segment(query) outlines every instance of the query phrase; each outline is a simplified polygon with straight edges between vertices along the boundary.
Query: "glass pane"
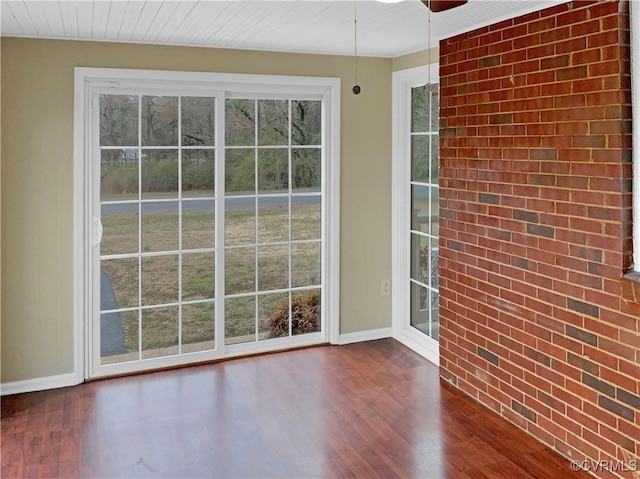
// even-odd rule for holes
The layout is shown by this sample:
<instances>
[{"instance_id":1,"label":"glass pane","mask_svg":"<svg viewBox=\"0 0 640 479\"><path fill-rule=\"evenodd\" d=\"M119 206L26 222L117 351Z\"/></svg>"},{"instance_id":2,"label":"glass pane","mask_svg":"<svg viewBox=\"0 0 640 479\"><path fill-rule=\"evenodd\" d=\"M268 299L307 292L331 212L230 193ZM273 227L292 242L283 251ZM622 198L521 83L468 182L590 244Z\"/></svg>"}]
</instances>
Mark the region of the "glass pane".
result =
<instances>
[{"instance_id":1,"label":"glass pane","mask_svg":"<svg viewBox=\"0 0 640 479\"><path fill-rule=\"evenodd\" d=\"M321 312L320 289L315 290L307 291L296 293L292 293L291 310L292 334L296 335L321 331Z\"/></svg>"},{"instance_id":2,"label":"glass pane","mask_svg":"<svg viewBox=\"0 0 640 479\"><path fill-rule=\"evenodd\" d=\"M138 146L138 97L127 95L100 95L100 146Z\"/></svg>"},{"instance_id":3,"label":"glass pane","mask_svg":"<svg viewBox=\"0 0 640 479\"><path fill-rule=\"evenodd\" d=\"M214 222L215 214L215 200L199 200L195 201L182 201L182 250L194 249L215 248L215 226Z\"/></svg>"},{"instance_id":4,"label":"glass pane","mask_svg":"<svg viewBox=\"0 0 640 479\"><path fill-rule=\"evenodd\" d=\"M322 111L321 101L296 100L292 102L292 144L297 145L320 145L322 141L321 129Z\"/></svg>"},{"instance_id":5,"label":"glass pane","mask_svg":"<svg viewBox=\"0 0 640 479\"><path fill-rule=\"evenodd\" d=\"M426 288L411 282L410 301L411 301L410 320L410 324L414 327L426 334L429 335L430 331L430 311L431 313L429 293Z\"/></svg>"},{"instance_id":6,"label":"glass pane","mask_svg":"<svg viewBox=\"0 0 640 479\"><path fill-rule=\"evenodd\" d=\"M431 140L430 173L431 177L430 179L430 183L435 184L439 184L439 137L436 135L431 135Z\"/></svg>"},{"instance_id":7,"label":"glass pane","mask_svg":"<svg viewBox=\"0 0 640 479\"><path fill-rule=\"evenodd\" d=\"M105 203L101 204L101 220L103 229L102 240L100 244L100 252L102 255L119 254L130 254L139 252L139 220L138 211L139 205L137 202L129 204L113 204Z\"/></svg>"},{"instance_id":8,"label":"glass pane","mask_svg":"<svg viewBox=\"0 0 640 479\"><path fill-rule=\"evenodd\" d=\"M174 303L178 303L178 255L170 255L166 256L144 257L141 259L142 265L141 277L142 287L142 305L147 306Z\"/></svg>"},{"instance_id":9,"label":"glass pane","mask_svg":"<svg viewBox=\"0 0 640 479\"><path fill-rule=\"evenodd\" d=\"M182 150L182 191L183 197L200 196L214 196L215 186L215 150Z\"/></svg>"},{"instance_id":10,"label":"glass pane","mask_svg":"<svg viewBox=\"0 0 640 479\"><path fill-rule=\"evenodd\" d=\"M125 259L101 260L100 283L100 311L137 307L139 302L138 281L139 265L138 258L129 258Z\"/></svg>"},{"instance_id":11,"label":"glass pane","mask_svg":"<svg viewBox=\"0 0 640 479\"><path fill-rule=\"evenodd\" d=\"M267 339L279 337L289 336L289 293L277 293L277 294L258 295L258 317L259 315L258 327L259 339Z\"/></svg>"},{"instance_id":12,"label":"glass pane","mask_svg":"<svg viewBox=\"0 0 640 479\"><path fill-rule=\"evenodd\" d=\"M431 219L431 235L437 238L439 235L439 188L432 185L429 189L431 196L431 212L432 210Z\"/></svg>"},{"instance_id":13,"label":"glass pane","mask_svg":"<svg viewBox=\"0 0 640 479\"><path fill-rule=\"evenodd\" d=\"M312 286L321 284L321 244L317 241L312 243L291 244L291 265L292 287Z\"/></svg>"},{"instance_id":14,"label":"glass pane","mask_svg":"<svg viewBox=\"0 0 640 479\"><path fill-rule=\"evenodd\" d=\"M128 352L125 346L125 335L121 312L114 312L110 313L104 313L100 315L100 357L122 355Z\"/></svg>"},{"instance_id":15,"label":"glass pane","mask_svg":"<svg viewBox=\"0 0 640 479\"><path fill-rule=\"evenodd\" d=\"M429 86L431 97L431 109L430 114L431 132L439 132L439 84L435 83L430 85Z\"/></svg>"},{"instance_id":16,"label":"glass pane","mask_svg":"<svg viewBox=\"0 0 640 479\"><path fill-rule=\"evenodd\" d=\"M214 146L215 142L215 98L205 97L181 97L181 118L182 122L181 126L182 142L182 146Z\"/></svg>"},{"instance_id":17,"label":"glass pane","mask_svg":"<svg viewBox=\"0 0 640 479\"><path fill-rule=\"evenodd\" d=\"M225 172L225 179L226 193L255 194L256 189L255 180L255 153L253 149L226 149Z\"/></svg>"},{"instance_id":18,"label":"glass pane","mask_svg":"<svg viewBox=\"0 0 640 479\"><path fill-rule=\"evenodd\" d=\"M424 288L412 282L411 287L411 325L433 339L438 340L439 332L439 326L438 303L439 295L437 291L430 289Z\"/></svg>"},{"instance_id":19,"label":"glass pane","mask_svg":"<svg viewBox=\"0 0 640 479\"><path fill-rule=\"evenodd\" d=\"M264 243L282 241L289 241L289 209L288 205L289 201L288 197L260 197L258 200L258 239L260 243Z\"/></svg>"},{"instance_id":20,"label":"glass pane","mask_svg":"<svg viewBox=\"0 0 640 479\"><path fill-rule=\"evenodd\" d=\"M411 132L428 132L431 124L430 117L429 92L426 86L422 86L418 87L412 88L412 123Z\"/></svg>"},{"instance_id":21,"label":"glass pane","mask_svg":"<svg viewBox=\"0 0 640 479\"><path fill-rule=\"evenodd\" d=\"M174 355L178 354L179 335L178 306L155 308L142 311L142 359Z\"/></svg>"},{"instance_id":22,"label":"glass pane","mask_svg":"<svg viewBox=\"0 0 640 479\"><path fill-rule=\"evenodd\" d=\"M439 336L439 292L435 290L431 290L430 293L431 317L431 330L430 335L434 340L438 340Z\"/></svg>"},{"instance_id":23,"label":"glass pane","mask_svg":"<svg viewBox=\"0 0 640 479\"><path fill-rule=\"evenodd\" d=\"M226 114L225 123L226 128L225 135L227 146L248 146L255 145L255 101L242 99L227 99L225 105L225 110Z\"/></svg>"},{"instance_id":24,"label":"glass pane","mask_svg":"<svg viewBox=\"0 0 640 479\"><path fill-rule=\"evenodd\" d=\"M321 238L321 196L296 196L291 198L292 219L291 217L292 240L317 239Z\"/></svg>"},{"instance_id":25,"label":"glass pane","mask_svg":"<svg viewBox=\"0 0 640 479\"><path fill-rule=\"evenodd\" d=\"M247 296L249 297L229 298L225 299L225 344L231 344L254 341L256 340L256 320L255 316L256 300L255 296Z\"/></svg>"},{"instance_id":26,"label":"glass pane","mask_svg":"<svg viewBox=\"0 0 640 479\"><path fill-rule=\"evenodd\" d=\"M225 236L227 246L253 244L256 242L255 198L226 198Z\"/></svg>"},{"instance_id":27,"label":"glass pane","mask_svg":"<svg viewBox=\"0 0 640 479\"><path fill-rule=\"evenodd\" d=\"M288 288L289 284L289 249L288 245L280 245L276 246L263 246L258 248L258 291L264 291L275 290Z\"/></svg>"},{"instance_id":28,"label":"glass pane","mask_svg":"<svg viewBox=\"0 0 640 479\"><path fill-rule=\"evenodd\" d=\"M182 301L190 301L200 299L212 299L215 295L214 272L215 274L215 253L194 253L182 255Z\"/></svg>"},{"instance_id":29,"label":"glass pane","mask_svg":"<svg viewBox=\"0 0 640 479\"><path fill-rule=\"evenodd\" d=\"M138 359L140 331L140 322L141 314L140 310L130 311L122 312L121 315L125 332L125 346L127 350L135 355L135 359Z\"/></svg>"},{"instance_id":30,"label":"glass pane","mask_svg":"<svg viewBox=\"0 0 640 479\"><path fill-rule=\"evenodd\" d=\"M258 110L259 114L258 121L258 145L289 145L288 100L258 100Z\"/></svg>"},{"instance_id":31,"label":"glass pane","mask_svg":"<svg viewBox=\"0 0 640 479\"><path fill-rule=\"evenodd\" d=\"M429 281L428 285L437 290L439 286L439 254L438 239L431 239L431 245L429 253L429 257L430 271Z\"/></svg>"},{"instance_id":32,"label":"glass pane","mask_svg":"<svg viewBox=\"0 0 640 479\"><path fill-rule=\"evenodd\" d=\"M288 149L279 149L260 149L258 155L258 185L259 193L263 194L288 192L289 184L288 159Z\"/></svg>"},{"instance_id":33,"label":"glass pane","mask_svg":"<svg viewBox=\"0 0 640 479\"><path fill-rule=\"evenodd\" d=\"M413 135L411 138L411 152L412 174L412 181L430 182L430 170L431 166L430 157L430 135Z\"/></svg>"},{"instance_id":34,"label":"glass pane","mask_svg":"<svg viewBox=\"0 0 640 479\"><path fill-rule=\"evenodd\" d=\"M419 231L428 234L429 232L429 225L433 215L437 215L439 210L432 211L430 197L432 187L420 185L412 185L412 204L411 227L412 230Z\"/></svg>"},{"instance_id":35,"label":"glass pane","mask_svg":"<svg viewBox=\"0 0 640 479\"><path fill-rule=\"evenodd\" d=\"M101 175L100 186L101 200L137 200L139 188L138 167L138 150L134 149L124 149L120 150L101 150Z\"/></svg>"},{"instance_id":36,"label":"glass pane","mask_svg":"<svg viewBox=\"0 0 640 479\"><path fill-rule=\"evenodd\" d=\"M142 252L173 251L178 250L178 240L179 236L178 223L179 218L178 211L179 204L178 201L164 201L160 202L142 202Z\"/></svg>"},{"instance_id":37,"label":"glass pane","mask_svg":"<svg viewBox=\"0 0 640 479\"><path fill-rule=\"evenodd\" d=\"M227 249L225 252L225 276L226 294L231 295L251 292L255 291L256 276L255 265L255 247L243 248Z\"/></svg>"},{"instance_id":38,"label":"glass pane","mask_svg":"<svg viewBox=\"0 0 640 479\"><path fill-rule=\"evenodd\" d=\"M430 242L429 237L422 235L411 233L411 240L412 245L411 252L411 278L426 285L430 285L430 272L429 268L430 262Z\"/></svg>"},{"instance_id":39,"label":"glass pane","mask_svg":"<svg viewBox=\"0 0 640 479\"><path fill-rule=\"evenodd\" d=\"M292 187L295 192L314 191L320 191L321 185L321 150L317 148L309 148L305 149L292 149Z\"/></svg>"},{"instance_id":40,"label":"glass pane","mask_svg":"<svg viewBox=\"0 0 640 479\"><path fill-rule=\"evenodd\" d=\"M438 339L439 333L439 304L438 306L439 294L437 291L425 288L414 283L411 283L411 320L410 324L417 329L436 340Z\"/></svg>"},{"instance_id":41,"label":"glass pane","mask_svg":"<svg viewBox=\"0 0 640 479\"><path fill-rule=\"evenodd\" d=\"M142 198L148 199L155 198L177 198L178 194L178 150L142 150L142 172L141 178L142 184Z\"/></svg>"},{"instance_id":42,"label":"glass pane","mask_svg":"<svg viewBox=\"0 0 640 479\"><path fill-rule=\"evenodd\" d=\"M182 352L186 353L210 350L215 349L215 327L214 302L204 303L187 304L182 306Z\"/></svg>"},{"instance_id":43,"label":"glass pane","mask_svg":"<svg viewBox=\"0 0 640 479\"><path fill-rule=\"evenodd\" d=\"M139 338L139 310L119 312L101 314L100 324L101 360L101 365L138 360Z\"/></svg>"},{"instance_id":44,"label":"glass pane","mask_svg":"<svg viewBox=\"0 0 640 479\"><path fill-rule=\"evenodd\" d=\"M143 146L178 146L178 97L149 96L143 96L141 104L142 114L142 125L141 129Z\"/></svg>"}]
</instances>

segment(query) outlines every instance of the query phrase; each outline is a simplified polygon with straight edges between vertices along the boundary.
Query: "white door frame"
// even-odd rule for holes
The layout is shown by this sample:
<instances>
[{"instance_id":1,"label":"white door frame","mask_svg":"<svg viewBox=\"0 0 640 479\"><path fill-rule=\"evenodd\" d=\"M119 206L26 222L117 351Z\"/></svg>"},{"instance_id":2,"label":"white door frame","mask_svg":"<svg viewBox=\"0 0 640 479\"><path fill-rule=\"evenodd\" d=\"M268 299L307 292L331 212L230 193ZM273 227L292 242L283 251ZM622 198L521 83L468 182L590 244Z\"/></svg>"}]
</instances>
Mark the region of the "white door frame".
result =
<instances>
[{"instance_id":1,"label":"white door frame","mask_svg":"<svg viewBox=\"0 0 640 479\"><path fill-rule=\"evenodd\" d=\"M438 80L438 63L394 72L392 78L392 213L392 279L394 286L392 293L392 323L393 337L435 364L439 365L439 343L410 325L410 289L409 285L411 244L410 240L411 180L411 88L425 85L430 77L433 83Z\"/></svg>"},{"instance_id":2,"label":"white door frame","mask_svg":"<svg viewBox=\"0 0 640 479\"><path fill-rule=\"evenodd\" d=\"M90 112L92 90L97 87L102 88L134 82L146 81L151 88L163 82L183 82L186 88L215 90L252 91L259 87L286 94L306 93L310 91L320 92L323 98L326 130L325 135L325 153L328 157L323 170L324 200L322 204L323 230L323 288L322 306L323 322L322 341L337 345L339 332L339 296L340 234L339 230L340 176L340 79L336 78L235 74L90 68L76 67L75 73L74 116L74 374L76 383L82 383L90 374L90 331L89 322L94 314L94 305L87 287L91 283L93 251L91 244L96 235L95 224L88 220L94 198L89 197L94 189L87 183L93 174L92 165L86 159L94 157L90 149L93 143L89 127L91 123ZM227 358L255 353L250 347L223 347L223 357ZM273 346L263 347L260 353L295 346L295 340L285 346L283 341L275 340Z\"/></svg>"}]
</instances>

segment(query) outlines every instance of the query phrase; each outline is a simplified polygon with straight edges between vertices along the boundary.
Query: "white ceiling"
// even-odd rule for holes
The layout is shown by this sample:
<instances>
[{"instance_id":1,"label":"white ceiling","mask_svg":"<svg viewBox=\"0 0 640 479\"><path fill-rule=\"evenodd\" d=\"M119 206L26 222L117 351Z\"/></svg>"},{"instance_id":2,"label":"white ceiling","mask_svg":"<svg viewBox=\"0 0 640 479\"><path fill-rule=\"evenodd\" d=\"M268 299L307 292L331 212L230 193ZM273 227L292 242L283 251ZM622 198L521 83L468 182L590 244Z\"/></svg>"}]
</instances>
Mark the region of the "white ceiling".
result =
<instances>
[{"instance_id":1,"label":"white ceiling","mask_svg":"<svg viewBox=\"0 0 640 479\"><path fill-rule=\"evenodd\" d=\"M4 36L146 43L293 52L353 55L354 51L354 9L357 14L357 55L367 56L394 57L423 50L429 46L427 31L431 26L433 46L437 38L443 38L569 0L470 0L466 5L430 16L426 7L418 0L406 0L400 3L388 4L372 0L226 0L79 0L1 0L0 19L0 34Z\"/></svg>"}]
</instances>

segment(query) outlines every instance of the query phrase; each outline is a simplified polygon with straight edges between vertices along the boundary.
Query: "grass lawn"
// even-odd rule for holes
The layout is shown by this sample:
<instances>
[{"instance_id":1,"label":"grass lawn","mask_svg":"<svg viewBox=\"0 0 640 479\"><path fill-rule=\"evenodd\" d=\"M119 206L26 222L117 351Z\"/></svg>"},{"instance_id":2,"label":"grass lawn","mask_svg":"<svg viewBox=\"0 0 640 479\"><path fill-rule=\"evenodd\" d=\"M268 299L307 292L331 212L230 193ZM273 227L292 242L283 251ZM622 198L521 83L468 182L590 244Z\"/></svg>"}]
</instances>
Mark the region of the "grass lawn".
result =
<instances>
[{"instance_id":1,"label":"grass lawn","mask_svg":"<svg viewBox=\"0 0 640 479\"><path fill-rule=\"evenodd\" d=\"M209 350L213 345L214 333L215 252L193 252L192 250L216 247L213 212L205 209L200 211L184 211L182 221L182 255L174 253L138 258L102 260L101 266L111 278L117 301L121 308L152 307L147 309L122 312L125 334L125 347L131 352L137 352L141 341L143 358L177 353L179 338L179 306L159 306L178 302L180 287L183 301L193 302L182 306L182 339L183 351ZM281 304L289 301L289 293L272 293L256 295L256 291L263 292L320 284L320 206L315 204L293 204L291 221L286 206L260 207L257 216L253 208L227 210L225 238L228 247L225 253L225 286L227 294L248 294L242 297L225 300L225 334L227 344L267 338L268 319ZM137 214L104 215L103 220L104 231L101 247L101 255L149 253L179 250L179 217L176 211L146 214L144 210L141 223ZM290 222L292 240L319 240L312 242L256 246L256 230L259 243L288 241ZM141 246L138 232L141 226Z\"/></svg>"}]
</instances>

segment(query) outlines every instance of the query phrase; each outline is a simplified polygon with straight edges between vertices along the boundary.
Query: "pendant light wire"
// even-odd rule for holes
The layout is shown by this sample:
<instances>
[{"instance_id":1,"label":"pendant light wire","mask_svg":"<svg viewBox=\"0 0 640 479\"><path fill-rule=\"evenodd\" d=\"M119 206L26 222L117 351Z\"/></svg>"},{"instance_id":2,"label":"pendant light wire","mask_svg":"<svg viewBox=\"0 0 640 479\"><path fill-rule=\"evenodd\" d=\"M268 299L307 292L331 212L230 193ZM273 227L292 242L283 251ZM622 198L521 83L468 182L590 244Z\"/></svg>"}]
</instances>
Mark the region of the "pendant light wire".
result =
<instances>
[{"instance_id":1,"label":"pendant light wire","mask_svg":"<svg viewBox=\"0 0 640 479\"><path fill-rule=\"evenodd\" d=\"M357 0L353 0L354 14L354 55L355 77L355 85L358 86L358 56L357 33Z\"/></svg>"},{"instance_id":2,"label":"pendant light wire","mask_svg":"<svg viewBox=\"0 0 640 479\"><path fill-rule=\"evenodd\" d=\"M432 62L431 41L431 0L428 0L427 3L427 36L428 66L428 70L427 87L431 97L431 66Z\"/></svg>"}]
</instances>

